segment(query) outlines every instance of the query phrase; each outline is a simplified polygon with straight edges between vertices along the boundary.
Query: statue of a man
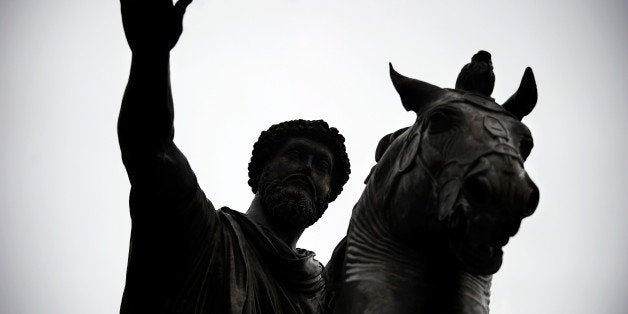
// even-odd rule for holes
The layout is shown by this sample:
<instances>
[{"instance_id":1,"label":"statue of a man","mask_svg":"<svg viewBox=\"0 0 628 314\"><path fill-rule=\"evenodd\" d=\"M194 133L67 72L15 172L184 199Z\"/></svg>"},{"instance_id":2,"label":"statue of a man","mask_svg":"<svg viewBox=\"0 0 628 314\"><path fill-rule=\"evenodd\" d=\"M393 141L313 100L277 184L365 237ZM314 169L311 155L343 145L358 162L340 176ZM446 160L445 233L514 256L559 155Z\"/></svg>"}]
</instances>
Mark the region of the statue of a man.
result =
<instances>
[{"instance_id":1,"label":"statue of a man","mask_svg":"<svg viewBox=\"0 0 628 314\"><path fill-rule=\"evenodd\" d=\"M249 169L249 183L255 195L246 215L227 208L216 210L200 188L188 162L173 142L173 108L169 78L169 52L175 45L182 31L182 17L191 0L179 0L174 6L171 0L121 0L124 31L132 52L132 62L129 81L124 96L118 124L119 139L123 160L131 183L130 204L132 223L131 239L126 284L121 306L121 313L312 313L320 310L324 282L321 276L322 266L309 251L296 248L296 243L305 228L317 221L331 201L335 199L348 179L350 169L342 135L322 121L293 120L274 125L262 133L254 147Z\"/></svg>"}]
</instances>

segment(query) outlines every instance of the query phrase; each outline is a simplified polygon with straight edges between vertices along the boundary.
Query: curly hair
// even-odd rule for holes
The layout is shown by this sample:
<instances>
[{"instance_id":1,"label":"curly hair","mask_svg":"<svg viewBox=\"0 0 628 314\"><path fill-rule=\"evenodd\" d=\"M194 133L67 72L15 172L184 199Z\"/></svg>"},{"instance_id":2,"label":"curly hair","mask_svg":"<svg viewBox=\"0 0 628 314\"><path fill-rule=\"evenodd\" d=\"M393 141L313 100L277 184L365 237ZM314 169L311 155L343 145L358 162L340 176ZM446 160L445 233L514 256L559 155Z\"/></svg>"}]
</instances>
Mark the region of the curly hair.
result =
<instances>
[{"instance_id":1,"label":"curly hair","mask_svg":"<svg viewBox=\"0 0 628 314\"><path fill-rule=\"evenodd\" d=\"M327 146L332 152L334 163L332 170L332 178L329 202L333 202L343 189L343 186L348 180L350 172L350 163L347 155L343 137L336 128L330 127L324 120L307 120L299 119L279 123L271 126L268 130L262 131L257 141L254 145L250 162L248 166L249 176L248 184L252 189L253 193L257 193L259 180L261 174L266 164L289 138L304 137L321 143Z\"/></svg>"}]
</instances>

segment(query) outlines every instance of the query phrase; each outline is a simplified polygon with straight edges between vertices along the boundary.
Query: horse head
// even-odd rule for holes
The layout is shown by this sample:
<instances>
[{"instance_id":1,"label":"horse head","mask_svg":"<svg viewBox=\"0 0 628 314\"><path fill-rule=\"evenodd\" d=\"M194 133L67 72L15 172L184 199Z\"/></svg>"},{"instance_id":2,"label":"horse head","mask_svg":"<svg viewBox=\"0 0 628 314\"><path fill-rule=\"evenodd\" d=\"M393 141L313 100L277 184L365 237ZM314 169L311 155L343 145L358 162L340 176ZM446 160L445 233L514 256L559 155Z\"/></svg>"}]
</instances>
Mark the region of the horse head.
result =
<instances>
[{"instance_id":1,"label":"horse head","mask_svg":"<svg viewBox=\"0 0 628 314\"><path fill-rule=\"evenodd\" d=\"M526 68L518 91L500 107L490 96L494 82L490 57L487 52L479 52L461 72L455 89L446 89L398 74L390 64L390 76L406 110L415 112L417 116L414 125L382 137L376 153L376 165L367 179L367 189L372 207L378 209L396 240L411 245L434 243L447 243L447 254L463 269L471 274L486 275L495 273L502 264L502 248L518 230L522 219L534 213L539 199L539 191L524 169L524 163L531 151L533 143L530 131L520 120L534 109L537 98L536 85L532 69Z\"/></svg>"}]
</instances>

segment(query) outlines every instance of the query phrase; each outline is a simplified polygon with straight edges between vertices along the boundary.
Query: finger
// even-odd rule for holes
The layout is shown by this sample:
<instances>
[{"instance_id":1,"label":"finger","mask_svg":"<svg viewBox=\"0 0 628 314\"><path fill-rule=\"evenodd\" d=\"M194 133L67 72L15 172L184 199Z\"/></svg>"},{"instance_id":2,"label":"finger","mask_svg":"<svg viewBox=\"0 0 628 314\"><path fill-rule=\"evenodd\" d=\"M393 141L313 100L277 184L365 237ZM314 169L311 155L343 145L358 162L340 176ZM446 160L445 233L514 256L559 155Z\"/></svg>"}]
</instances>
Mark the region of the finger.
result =
<instances>
[{"instance_id":1,"label":"finger","mask_svg":"<svg viewBox=\"0 0 628 314\"><path fill-rule=\"evenodd\" d=\"M175 8L181 16L182 15L185 13L187 6L193 1L191 0L180 0L175 4Z\"/></svg>"},{"instance_id":2,"label":"finger","mask_svg":"<svg viewBox=\"0 0 628 314\"><path fill-rule=\"evenodd\" d=\"M173 6L173 0L156 0L151 1L142 1L144 6L149 7L169 8L172 8ZM146 2L150 2L150 5L146 4Z\"/></svg>"},{"instance_id":3,"label":"finger","mask_svg":"<svg viewBox=\"0 0 628 314\"><path fill-rule=\"evenodd\" d=\"M138 0L120 0L120 3L122 7L124 7L137 6L138 2Z\"/></svg>"},{"instance_id":4,"label":"finger","mask_svg":"<svg viewBox=\"0 0 628 314\"><path fill-rule=\"evenodd\" d=\"M141 8L141 10L149 10L157 8L172 8L173 6L173 0L158 0L153 2L149 5L146 4L146 1L138 0L120 0L122 7L132 7Z\"/></svg>"}]
</instances>

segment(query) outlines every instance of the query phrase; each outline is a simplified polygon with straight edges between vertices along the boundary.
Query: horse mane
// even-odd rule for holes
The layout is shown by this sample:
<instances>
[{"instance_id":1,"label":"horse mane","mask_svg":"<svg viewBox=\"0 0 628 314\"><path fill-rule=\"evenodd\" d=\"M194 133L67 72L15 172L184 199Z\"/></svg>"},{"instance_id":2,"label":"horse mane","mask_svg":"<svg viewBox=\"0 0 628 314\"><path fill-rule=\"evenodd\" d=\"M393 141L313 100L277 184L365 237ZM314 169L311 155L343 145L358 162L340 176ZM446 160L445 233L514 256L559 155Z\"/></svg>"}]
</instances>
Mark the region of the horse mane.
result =
<instances>
[{"instance_id":1,"label":"horse mane","mask_svg":"<svg viewBox=\"0 0 628 314\"><path fill-rule=\"evenodd\" d=\"M376 149L375 156L375 161L378 162L386 151L390 145L395 139L409 128L410 127L404 127L392 133L390 133L382 137L379 142Z\"/></svg>"}]
</instances>

